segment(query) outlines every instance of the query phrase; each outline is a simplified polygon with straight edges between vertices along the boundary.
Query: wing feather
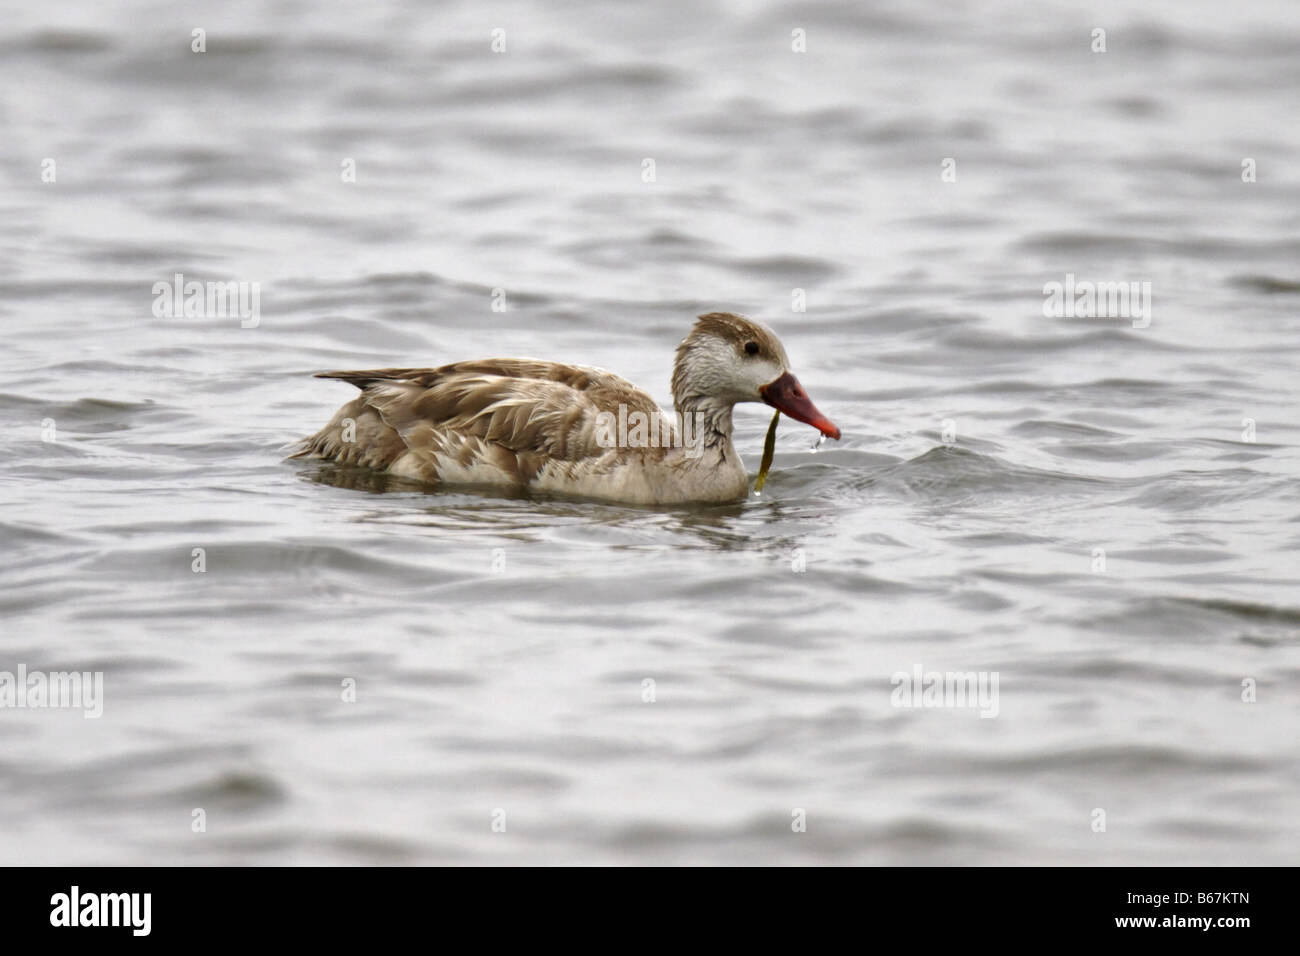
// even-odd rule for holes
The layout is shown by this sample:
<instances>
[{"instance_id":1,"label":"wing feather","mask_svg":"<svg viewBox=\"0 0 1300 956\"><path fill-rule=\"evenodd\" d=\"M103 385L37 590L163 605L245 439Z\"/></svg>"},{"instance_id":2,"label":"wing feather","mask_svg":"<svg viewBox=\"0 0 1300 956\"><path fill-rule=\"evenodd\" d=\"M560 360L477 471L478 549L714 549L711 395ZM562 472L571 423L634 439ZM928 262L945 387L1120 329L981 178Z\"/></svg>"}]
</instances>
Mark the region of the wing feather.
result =
<instances>
[{"instance_id":1,"label":"wing feather","mask_svg":"<svg viewBox=\"0 0 1300 956\"><path fill-rule=\"evenodd\" d=\"M574 464L610 453L597 442L599 414L640 411L648 415L660 412L652 398L620 377L602 369L525 359L493 359L457 363L435 369L389 369L324 372L317 376L346 381L362 389L361 397L345 406L328 426L307 441L302 453L386 468L402 452L412 452L434 478L452 462L467 469L478 463L489 464L525 484L544 467ZM360 422L367 411L381 419L387 433L367 428L367 443L382 451L344 450L339 433L345 413L350 410L353 421Z\"/></svg>"}]
</instances>

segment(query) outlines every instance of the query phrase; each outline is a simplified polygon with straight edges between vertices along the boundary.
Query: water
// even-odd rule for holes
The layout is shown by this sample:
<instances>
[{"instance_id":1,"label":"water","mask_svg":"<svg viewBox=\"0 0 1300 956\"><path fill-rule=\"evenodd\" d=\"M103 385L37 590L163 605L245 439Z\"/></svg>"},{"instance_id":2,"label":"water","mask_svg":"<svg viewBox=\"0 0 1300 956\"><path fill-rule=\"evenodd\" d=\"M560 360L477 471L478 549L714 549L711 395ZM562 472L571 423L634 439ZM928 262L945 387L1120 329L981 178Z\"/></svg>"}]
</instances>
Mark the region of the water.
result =
<instances>
[{"instance_id":1,"label":"water","mask_svg":"<svg viewBox=\"0 0 1300 956\"><path fill-rule=\"evenodd\" d=\"M1124 4L856 4L446 5L390 1L335 8L303 3L5 6L0 37L0 423L0 669L103 671L104 711L0 709L0 859L14 863L1293 863L1300 843L1297 757L1300 247L1295 100L1300 54L1292 5ZM845 433L813 455L814 431L785 419L765 493L738 506L660 510L418 489L283 458L289 443L317 429L353 391L310 372L524 354L608 366L667 402L671 352L697 312L744 311L776 327L809 394ZM175 276L260 283L260 319L154 316L152 286ZM1150 319L1045 317L1043 288L1066 279L1151 283ZM917 668L998 675L997 716L973 708L896 708L892 676ZM738 413L738 446L755 472L768 415L755 405ZM194 28L207 30L207 53L190 52ZM1091 51L1093 27L1107 29L1107 52Z\"/></svg>"}]
</instances>

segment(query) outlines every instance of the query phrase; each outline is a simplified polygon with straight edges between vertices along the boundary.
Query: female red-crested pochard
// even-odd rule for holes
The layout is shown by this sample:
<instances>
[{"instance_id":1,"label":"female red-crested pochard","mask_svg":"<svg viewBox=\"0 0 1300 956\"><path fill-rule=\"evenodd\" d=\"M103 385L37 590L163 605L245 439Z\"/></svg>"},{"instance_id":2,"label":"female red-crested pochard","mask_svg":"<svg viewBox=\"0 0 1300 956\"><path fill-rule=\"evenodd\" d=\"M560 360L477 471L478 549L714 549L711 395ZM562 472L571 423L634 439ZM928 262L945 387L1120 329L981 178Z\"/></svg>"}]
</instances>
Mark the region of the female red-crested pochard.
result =
<instances>
[{"instance_id":1,"label":"female red-crested pochard","mask_svg":"<svg viewBox=\"0 0 1300 956\"><path fill-rule=\"evenodd\" d=\"M773 332L756 321L731 313L703 314L677 349L672 381L675 416L661 412L652 398L625 380L599 368L525 359L494 359L460 362L438 368L322 372L317 377L343 380L361 388L361 395L342 406L328 425L307 440L294 457L310 457L380 470L397 476L440 485L471 485L538 490L643 505L738 501L748 496L748 478L732 441L732 408L740 402L763 402L837 440L841 432L812 403L791 371L784 348Z\"/></svg>"}]
</instances>

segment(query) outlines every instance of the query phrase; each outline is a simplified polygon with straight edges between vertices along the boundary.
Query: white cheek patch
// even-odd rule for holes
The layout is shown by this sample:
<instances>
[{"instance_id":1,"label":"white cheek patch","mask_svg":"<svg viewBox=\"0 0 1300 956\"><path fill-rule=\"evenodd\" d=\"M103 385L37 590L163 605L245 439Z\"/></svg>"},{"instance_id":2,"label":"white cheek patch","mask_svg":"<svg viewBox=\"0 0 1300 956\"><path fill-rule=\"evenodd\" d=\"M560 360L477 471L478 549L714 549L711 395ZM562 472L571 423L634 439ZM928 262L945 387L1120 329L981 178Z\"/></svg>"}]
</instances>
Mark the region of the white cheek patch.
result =
<instances>
[{"instance_id":1,"label":"white cheek patch","mask_svg":"<svg viewBox=\"0 0 1300 956\"><path fill-rule=\"evenodd\" d=\"M710 383L716 394L723 395L735 401L762 401L758 389L778 378L785 370L780 363L766 358L751 357L739 351L733 343L710 337L701 344L699 354L700 366L708 370L700 378L700 384Z\"/></svg>"},{"instance_id":2,"label":"white cheek patch","mask_svg":"<svg viewBox=\"0 0 1300 956\"><path fill-rule=\"evenodd\" d=\"M762 362L752 362L752 379L750 383L755 391L761 386L769 384L781 376L784 370L773 362L764 361Z\"/></svg>"}]
</instances>

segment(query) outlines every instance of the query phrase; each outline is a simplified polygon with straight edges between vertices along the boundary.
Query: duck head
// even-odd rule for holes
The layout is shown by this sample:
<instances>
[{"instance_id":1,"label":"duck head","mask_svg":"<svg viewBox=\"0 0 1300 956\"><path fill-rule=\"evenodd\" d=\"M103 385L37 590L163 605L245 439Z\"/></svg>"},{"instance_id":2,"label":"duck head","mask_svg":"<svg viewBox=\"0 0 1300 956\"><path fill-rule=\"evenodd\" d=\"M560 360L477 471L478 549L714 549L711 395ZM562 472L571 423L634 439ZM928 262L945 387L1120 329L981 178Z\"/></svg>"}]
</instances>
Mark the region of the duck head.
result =
<instances>
[{"instance_id":1,"label":"duck head","mask_svg":"<svg viewBox=\"0 0 1300 956\"><path fill-rule=\"evenodd\" d=\"M699 317L693 329L677 348L673 379L674 403L680 409L706 404L729 406L743 402L760 402L770 405L791 418L817 428L825 437L841 438L841 431L817 409L789 368L789 362L781 342L769 328L746 317L730 313L709 313Z\"/></svg>"}]
</instances>

